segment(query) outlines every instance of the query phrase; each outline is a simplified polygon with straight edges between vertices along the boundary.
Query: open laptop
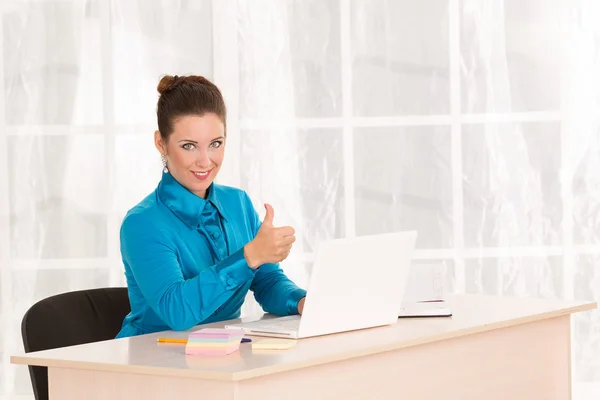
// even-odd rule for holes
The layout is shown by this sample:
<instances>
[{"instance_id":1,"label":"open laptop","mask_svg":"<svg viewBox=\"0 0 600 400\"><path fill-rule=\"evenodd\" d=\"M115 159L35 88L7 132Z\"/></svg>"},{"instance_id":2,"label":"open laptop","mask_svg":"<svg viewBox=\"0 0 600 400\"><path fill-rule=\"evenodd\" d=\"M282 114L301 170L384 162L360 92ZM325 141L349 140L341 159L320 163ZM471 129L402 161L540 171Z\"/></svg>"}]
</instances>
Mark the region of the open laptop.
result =
<instances>
[{"instance_id":1,"label":"open laptop","mask_svg":"<svg viewBox=\"0 0 600 400\"><path fill-rule=\"evenodd\" d=\"M398 308L402 301L417 236L416 230L392 233L330 240L321 244L318 249L309 284L302 317L298 316L290 316L243 323L229 324L226 328L243 328L248 335L277 337L297 339L393 324L398 321Z\"/></svg>"}]
</instances>

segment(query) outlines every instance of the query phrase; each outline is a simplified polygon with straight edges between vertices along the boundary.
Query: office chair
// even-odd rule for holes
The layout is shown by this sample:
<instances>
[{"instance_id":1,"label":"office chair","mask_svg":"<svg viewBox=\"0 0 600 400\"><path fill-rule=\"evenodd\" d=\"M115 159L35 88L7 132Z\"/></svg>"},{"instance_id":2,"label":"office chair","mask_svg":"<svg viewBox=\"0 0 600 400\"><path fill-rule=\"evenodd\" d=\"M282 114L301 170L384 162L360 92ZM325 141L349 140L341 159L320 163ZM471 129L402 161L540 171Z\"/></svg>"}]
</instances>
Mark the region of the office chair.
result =
<instances>
[{"instance_id":1,"label":"office chair","mask_svg":"<svg viewBox=\"0 0 600 400\"><path fill-rule=\"evenodd\" d=\"M22 319L21 331L25 352L33 352L112 339L119 333L124 318L130 311L130 307L127 288L102 288L77 291L60 294L42 300L31 306ZM48 378L47 367L29 366L29 371L36 400L48 400Z\"/></svg>"}]
</instances>

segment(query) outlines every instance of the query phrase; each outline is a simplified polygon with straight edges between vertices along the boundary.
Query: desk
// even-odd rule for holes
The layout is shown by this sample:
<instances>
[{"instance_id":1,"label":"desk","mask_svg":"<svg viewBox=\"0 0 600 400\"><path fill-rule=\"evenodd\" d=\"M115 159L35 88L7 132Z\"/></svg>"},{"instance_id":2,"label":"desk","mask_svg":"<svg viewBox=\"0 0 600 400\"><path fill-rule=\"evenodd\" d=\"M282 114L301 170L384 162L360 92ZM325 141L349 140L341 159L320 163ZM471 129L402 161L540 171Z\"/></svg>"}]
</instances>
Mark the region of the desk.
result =
<instances>
[{"instance_id":1,"label":"desk","mask_svg":"<svg viewBox=\"0 0 600 400\"><path fill-rule=\"evenodd\" d=\"M152 334L13 356L10 362L18 364L48 366L50 399L193 399L321 399L495 399L570 399L571 395L570 314L595 308L597 303L468 295L450 297L454 313L453 318L401 319L395 325L300 340L292 350L254 352L249 344L242 344L239 352L223 357L185 356L183 345L155 343L159 336L187 337L186 331ZM223 323L207 325L219 328Z\"/></svg>"}]
</instances>

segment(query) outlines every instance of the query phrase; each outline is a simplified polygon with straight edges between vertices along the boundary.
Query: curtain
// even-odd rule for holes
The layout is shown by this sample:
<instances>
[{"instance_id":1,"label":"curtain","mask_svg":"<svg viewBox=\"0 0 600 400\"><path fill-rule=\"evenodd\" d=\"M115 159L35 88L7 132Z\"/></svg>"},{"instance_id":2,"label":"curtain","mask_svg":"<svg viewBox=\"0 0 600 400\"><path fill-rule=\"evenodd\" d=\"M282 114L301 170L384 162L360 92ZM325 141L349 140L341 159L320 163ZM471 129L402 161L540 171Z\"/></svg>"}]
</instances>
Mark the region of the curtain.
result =
<instances>
[{"instance_id":1,"label":"curtain","mask_svg":"<svg viewBox=\"0 0 600 400\"><path fill-rule=\"evenodd\" d=\"M65 291L125 284L117 234L125 212L156 187L161 173L160 157L153 144L157 83L163 74L200 74L214 80L223 90L230 112L226 160L218 182L246 189L262 219L266 202L275 206L275 224L295 227L298 241L282 267L296 283L306 288L319 243L326 239L413 229L420 231L413 265L437 263L444 268L448 292L588 300L600 299L600 26L600 4L592 0L251 0L10 0L0 3L0 395L2 399L33 398L27 368L9 364L10 355L21 350L20 321L28 307L40 299ZM600 397L600 313L592 310L572 317L573 385L575 400ZM245 316L260 310L250 294L242 310Z\"/></svg>"}]
</instances>

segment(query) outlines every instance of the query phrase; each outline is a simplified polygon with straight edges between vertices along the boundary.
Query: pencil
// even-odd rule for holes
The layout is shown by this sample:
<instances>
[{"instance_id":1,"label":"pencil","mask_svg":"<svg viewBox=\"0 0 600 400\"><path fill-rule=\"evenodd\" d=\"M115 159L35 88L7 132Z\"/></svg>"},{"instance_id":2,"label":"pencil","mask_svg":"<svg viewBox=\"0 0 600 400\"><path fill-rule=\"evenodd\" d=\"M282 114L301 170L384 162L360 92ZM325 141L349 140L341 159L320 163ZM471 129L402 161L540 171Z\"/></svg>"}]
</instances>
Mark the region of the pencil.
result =
<instances>
[{"instance_id":1,"label":"pencil","mask_svg":"<svg viewBox=\"0 0 600 400\"><path fill-rule=\"evenodd\" d=\"M158 338L157 341L159 343L176 343L187 344L188 340L186 339L182 339L164 338ZM246 343L251 342L251 339L247 338L242 338L241 343Z\"/></svg>"},{"instance_id":2,"label":"pencil","mask_svg":"<svg viewBox=\"0 0 600 400\"><path fill-rule=\"evenodd\" d=\"M181 339L163 338L159 338L158 337L157 342L162 343L181 343L185 344L187 343L187 339Z\"/></svg>"}]
</instances>

